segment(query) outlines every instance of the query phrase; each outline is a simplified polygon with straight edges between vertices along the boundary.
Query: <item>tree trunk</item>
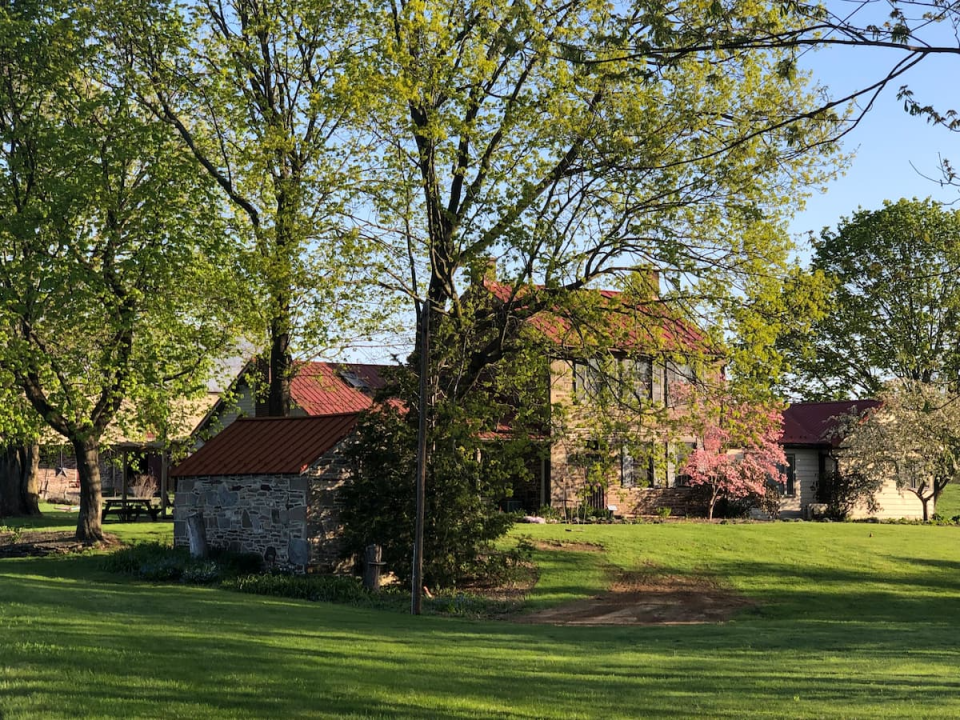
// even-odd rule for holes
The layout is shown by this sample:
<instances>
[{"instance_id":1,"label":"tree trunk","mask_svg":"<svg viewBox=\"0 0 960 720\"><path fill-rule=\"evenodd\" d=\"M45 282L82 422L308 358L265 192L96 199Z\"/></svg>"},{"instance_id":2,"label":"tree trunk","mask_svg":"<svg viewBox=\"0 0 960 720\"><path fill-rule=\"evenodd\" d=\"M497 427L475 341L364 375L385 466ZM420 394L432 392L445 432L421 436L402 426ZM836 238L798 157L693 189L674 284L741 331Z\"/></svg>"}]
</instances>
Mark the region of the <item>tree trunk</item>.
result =
<instances>
[{"instance_id":1,"label":"tree trunk","mask_svg":"<svg viewBox=\"0 0 960 720\"><path fill-rule=\"evenodd\" d=\"M92 544L104 540L101 523L101 482L99 466L99 446L95 439L71 439L76 455L80 489L80 508L76 535L77 539L85 544Z\"/></svg>"},{"instance_id":2,"label":"tree trunk","mask_svg":"<svg viewBox=\"0 0 960 720\"><path fill-rule=\"evenodd\" d=\"M267 402L267 414L271 417L286 417L290 415L291 403L290 390L292 370L292 359L290 353L290 332L292 321L291 297L294 290L292 283L293 272L291 254L296 252L299 245L294 229L296 225L298 207L296 201L299 191L299 182L291 176L287 158L278 157L280 176L273 179L276 196L275 225L273 231L274 253L268 273L268 284L272 316L269 323L270 339L270 372Z\"/></svg>"},{"instance_id":3,"label":"tree trunk","mask_svg":"<svg viewBox=\"0 0 960 720\"><path fill-rule=\"evenodd\" d=\"M271 417L287 417L290 413L290 391L291 359L289 352L289 334L281 329L281 325L285 325L288 320L281 322L275 322L271 324L271 342L269 376L269 386L267 404L267 414Z\"/></svg>"},{"instance_id":4,"label":"tree trunk","mask_svg":"<svg viewBox=\"0 0 960 720\"><path fill-rule=\"evenodd\" d=\"M38 444L34 443L21 448L23 459L22 465L23 473L21 484L21 498L25 515L39 516L41 513L39 507L39 472L40 448Z\"/></svg>"},{"instance_id":5,"label":"tree trunk","mask_svg":"<svg viewBox=\"0 0 960 720\"><path fill-rule=\"evenodd\" d=\"M39 447L34 443L15 446L10 446L0 449L0 516L33 516L40 515L39 504L39 481L38 477Z\"/></svg>"},{"instance_id":6,"label":"tree trunk","mask_svg":"<svg viewBox=\"0 0 960 720\"><path fill-rule=\"evenodd\" d=\"M708 507L708 514L707 519L712 521L716 502L719 498L719 492L714 488L711 492L711 496Z\"/></svg>"}]
</instances>

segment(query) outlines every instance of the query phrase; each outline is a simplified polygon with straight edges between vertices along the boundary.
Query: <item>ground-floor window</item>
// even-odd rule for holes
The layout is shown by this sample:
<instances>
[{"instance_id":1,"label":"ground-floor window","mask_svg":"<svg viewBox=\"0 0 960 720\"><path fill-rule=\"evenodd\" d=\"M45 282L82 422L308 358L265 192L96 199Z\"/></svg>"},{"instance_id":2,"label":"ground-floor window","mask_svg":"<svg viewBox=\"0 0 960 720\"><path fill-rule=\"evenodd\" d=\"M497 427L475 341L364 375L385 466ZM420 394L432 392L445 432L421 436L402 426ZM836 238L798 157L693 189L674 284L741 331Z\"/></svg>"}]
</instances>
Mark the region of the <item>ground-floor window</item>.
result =
<instances>
[{"instance_id":1,"label":"ground-floor window","mask_svg":"<svg viewBox=\"0 0 960 720\"><path fill-rule=\"evenodd\" d=\"M625 488L649 487L654 484L655 471L653 454L654 450L654 443L645 443L639 448L636 457L630 451L626 446L621 449L621 486Z\"/></svg>"},{"instance_id":2,"label":"ground-floor window","mask_svg":"<svg viewBox=\"0 0 960 720\"><path fill-rule=\"evenodd\" d=\"M676 456L676 463L678 470L674 477L674 485L678 487L684 487L689 486L691 478L689 474L684 473L681 471L686 465L687 460L690 454L696 450L697 446L695 442L689 442L685 443L680 443L678 447L679 451Z\"/></svg>"}]
</instances>

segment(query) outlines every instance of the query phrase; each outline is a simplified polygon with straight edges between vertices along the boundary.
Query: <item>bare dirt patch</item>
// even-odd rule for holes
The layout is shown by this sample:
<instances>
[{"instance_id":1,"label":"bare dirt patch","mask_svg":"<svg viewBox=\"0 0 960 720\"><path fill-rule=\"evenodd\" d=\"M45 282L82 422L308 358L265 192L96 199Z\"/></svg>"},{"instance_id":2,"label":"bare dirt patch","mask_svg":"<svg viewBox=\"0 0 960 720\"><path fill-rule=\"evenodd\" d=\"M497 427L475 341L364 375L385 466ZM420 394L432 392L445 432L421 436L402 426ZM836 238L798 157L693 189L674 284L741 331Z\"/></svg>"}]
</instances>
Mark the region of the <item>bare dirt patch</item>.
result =
<instances>
[{"instance_id":1,"label":"bare dirt patch","mask_svg":"<svg viewBox=\"0 0 960 720\"><path fill-rule=\"evenodd\" d=\"M723 588L709 578L644 573L621 573L612 583L610 592L601 595L515 618L518 622L542 624L571 625L663 625L717 623L725 621L744 608L755 606L750 600L728 589Z\"/></svg>"},{"instance_id":2,"label":"bare dirt patch","mask_svg":"<svg viewBox=\"0 0 960 720\"><path fill-rule=\"evenodd\" d=\"M595 543L550 539L548 540L539 540L532 543L535 548L541 550L560 550L576 552L600 552L604 549L602 545Z\"/></svg>"},{"instance_id":3,"label":"bare dirt patch","mask_svg":"<svg viewBox=\"0 0 960 720\"><path fill-rule=\"evenodd\" d=\"M25 531L21 533L8 532L0 533L0 558L35 557L83 552L92 548L78 541L73 532L65 531ZM99 546L111 546L120 542L112 536L107 536L107 541Z\"/></svg>"}]
</instances>

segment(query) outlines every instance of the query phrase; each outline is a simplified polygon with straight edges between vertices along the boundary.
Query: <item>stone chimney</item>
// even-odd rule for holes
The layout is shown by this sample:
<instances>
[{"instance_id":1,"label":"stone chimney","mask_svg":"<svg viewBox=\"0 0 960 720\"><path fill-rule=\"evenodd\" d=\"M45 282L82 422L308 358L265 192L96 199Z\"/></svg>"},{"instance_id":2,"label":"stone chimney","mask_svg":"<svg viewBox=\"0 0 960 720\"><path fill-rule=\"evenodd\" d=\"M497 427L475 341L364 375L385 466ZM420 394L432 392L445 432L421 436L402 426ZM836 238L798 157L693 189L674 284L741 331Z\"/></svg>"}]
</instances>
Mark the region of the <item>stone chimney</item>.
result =
<instances>
[{"instance_id":1,"label":"stone chimney","mask_svg":"<svg viewBox=\"0 0 960 720\"><path fill-rule=\"evenodd\" d=\"M496 282L497 278L497 258L490 256L483 261L474 264L471 268L470 275L471 283L477 285Z\"/></svg>"}]
</instances>

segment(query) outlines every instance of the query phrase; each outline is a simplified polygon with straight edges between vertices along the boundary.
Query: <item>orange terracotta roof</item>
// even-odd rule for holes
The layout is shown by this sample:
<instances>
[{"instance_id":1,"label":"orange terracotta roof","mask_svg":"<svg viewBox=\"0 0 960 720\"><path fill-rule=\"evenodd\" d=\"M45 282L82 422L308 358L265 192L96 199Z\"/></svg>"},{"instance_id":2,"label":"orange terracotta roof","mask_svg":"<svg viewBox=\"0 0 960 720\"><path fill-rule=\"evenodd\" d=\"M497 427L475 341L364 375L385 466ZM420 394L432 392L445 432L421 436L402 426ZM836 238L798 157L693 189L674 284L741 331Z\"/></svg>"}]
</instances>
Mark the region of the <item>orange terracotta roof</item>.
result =
<instances>
[{"instance_id":1,"label":"orange terracotta roof","mask_svg":"<svg viewBox=\"0 0 960 720\"><path fill-rule=\"evenodd\" d=\"M334 415L278 418L240 418L210 440L171 471L171 477L277 474L300 474L351 433L356 423L356 413Z\"/></svg>"}]
</instances>

